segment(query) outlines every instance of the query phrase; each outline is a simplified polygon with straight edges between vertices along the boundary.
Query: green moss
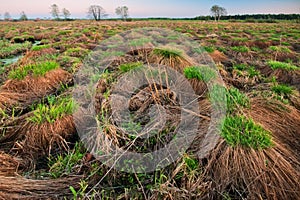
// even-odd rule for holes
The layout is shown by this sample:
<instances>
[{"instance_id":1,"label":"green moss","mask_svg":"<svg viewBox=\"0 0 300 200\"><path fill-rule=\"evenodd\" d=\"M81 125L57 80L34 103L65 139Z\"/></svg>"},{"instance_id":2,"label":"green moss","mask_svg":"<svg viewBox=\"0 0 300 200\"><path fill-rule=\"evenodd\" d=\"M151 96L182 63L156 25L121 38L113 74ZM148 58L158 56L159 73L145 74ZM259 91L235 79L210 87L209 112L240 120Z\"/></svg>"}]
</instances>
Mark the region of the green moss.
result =
<instances>
[{"instance_id":1,"label":"green moss","mask_svg":"<svg viewBox=\"0 0 300 200\"><path fill-rule=\"evenodd\" d=\"M291 50L289 48L282 46L271 46L268 48L272 51L280 52L287 53L291 53Z\"/></svg>"},{"instance_id":2,"label":"green moss","mask_svg":"<svg viewBox=\"0 0 300 200\"><path fill-rule=\"evenodd\" d=\"M34 42L35 38L34 40L34 36L23 34L25 35L19 36L17 36L12 39L15 43L22 43L26 41Z\"/></svg>"},{"instance_id":3,"label":"green moss","mask_svg":"<svg viewBox=\"0 0 300 200\"><path fill-rule=\"evenodd\" d=\"M9 42L5 40L0 40L0 58L6 58L12 56L10 55L15 55L19 53L23 52L30 48L32 45L32 43L27 41L23 43L12 44Z\"/></svg>"},{"instance_id":4,"label":"green moss","mask_svg":"<svg viewBox=\"0 0 300 200\"><path fill-rule=\"evenodd\" d=\"M251 78L255 76L261 75L259 74L261 73L254 68L256 67L246 65L244 64L237 64L239 65L234 65L233 68L238 71L242 71L247 72L247 75Z\"/></svg>"},{"instance_id":5,"label":"green moss","mask_svg":"<svg viewBox=\"0 0 300 200\"><path fill-rule=\"evenodd\" d=\"M64 55L74 57L83 58L88 55L88 54L90 51L86 49L80 48L82 47L79 47L75 48L71 48L67 49L65 53L64 54Z\"/></svg>"}]
</instances>

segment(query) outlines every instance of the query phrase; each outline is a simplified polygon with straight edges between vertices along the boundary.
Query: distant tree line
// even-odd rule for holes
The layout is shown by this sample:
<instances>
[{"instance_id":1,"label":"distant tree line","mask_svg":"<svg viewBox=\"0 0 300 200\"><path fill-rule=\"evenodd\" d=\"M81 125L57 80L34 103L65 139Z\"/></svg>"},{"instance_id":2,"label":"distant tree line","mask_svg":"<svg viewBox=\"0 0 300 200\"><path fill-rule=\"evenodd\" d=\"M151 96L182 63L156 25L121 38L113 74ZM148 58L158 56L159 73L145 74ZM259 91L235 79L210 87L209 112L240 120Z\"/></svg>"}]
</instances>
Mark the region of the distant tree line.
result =
<instances>
[{"instance_id":1,"label":"distant tree line","mask_svg":"<svg viewBox=\"0 0 300 200\"><path fill-rule=\"evenodd\" d=\"M250 19L257 20L299 20L300 18L300 14L247 14L243 15L232 15L222 16L222 20L252 20ZM216 18L213 16L197 16L199 17L191 18L189 19L191 20L213 20Z\"/></svg>"}]
</instances>

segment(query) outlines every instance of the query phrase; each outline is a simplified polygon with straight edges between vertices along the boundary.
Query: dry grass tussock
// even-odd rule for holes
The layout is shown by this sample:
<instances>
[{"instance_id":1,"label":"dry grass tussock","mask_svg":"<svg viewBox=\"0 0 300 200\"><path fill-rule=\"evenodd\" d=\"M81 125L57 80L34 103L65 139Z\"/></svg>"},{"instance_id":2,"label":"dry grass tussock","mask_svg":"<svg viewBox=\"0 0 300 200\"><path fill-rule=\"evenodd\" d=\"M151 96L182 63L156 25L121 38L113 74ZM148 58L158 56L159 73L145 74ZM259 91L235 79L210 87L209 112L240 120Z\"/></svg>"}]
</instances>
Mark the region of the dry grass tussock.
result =
<instances>
[{"instance_id":1,"label":"dry grass tussock","mask_svg":"<svg viewBox=\"0 0 300 200\"><path fill-rule=\"evenodd\" d=\"M17 126L14 120L11 125L7 125L5 134L0 140L0 149L10 149L13 147L19 154L23 155L28 155L34 159L36 159L40 156L49 155L52 149L57 148L64 150L68 149L67 148L66 140L71 137L76 131L75 125L73 119L72 115L67 115L62 118L57 120L53 123L46 122L39 124L29 121L24 118L18 119Z\"/></svg>"},{"instance_id":2,"label":"dry grass tussock","mask_svg":"<svg viewBox=\"0 0 300 200\"><path fill-rule=\"evenodd\" d=\"M225 141L221 141L212 153L209 158L207 167L205 168L203 184L207 184L208 181L211 185L210 187L203 195L202 199L223 199L226 197L230 197L233 199L296 199L300 196L300 187L299 170L295 169L290 163L293 162L297 162L294 158L292 153L275 141L274 142L274 147L262 150L256 150L248 148L238 147L231 147L226 144Z\"/></svg>"},{"instance_id":3,"label":"dry grass tussock","mask_svg":"<svg viewBox=\"0 0 300 200\"><path fill-rule=\"evenodd\" d=\"M283 146L287 146L297 157L300 162L300 114L299 110L298 110L293 107L284 104L280 102L268 102L267 100L259 98L251 99L251 109L248 114L254 119L254 121L262 125L266 129L271 131L273 136L280 141Z\"/></svg>"}]
</instances>

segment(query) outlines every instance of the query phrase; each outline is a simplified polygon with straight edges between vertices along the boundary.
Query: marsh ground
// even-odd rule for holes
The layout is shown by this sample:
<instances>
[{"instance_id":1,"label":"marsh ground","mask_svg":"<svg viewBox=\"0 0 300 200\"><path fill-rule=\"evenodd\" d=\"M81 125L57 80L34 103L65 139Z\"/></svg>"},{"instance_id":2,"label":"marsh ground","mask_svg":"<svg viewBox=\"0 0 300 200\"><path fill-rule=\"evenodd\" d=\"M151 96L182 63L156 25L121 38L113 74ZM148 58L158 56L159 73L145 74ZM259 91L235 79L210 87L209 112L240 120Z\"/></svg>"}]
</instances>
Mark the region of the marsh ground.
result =
<instances>
[{"instance_id":1,"label":"marsh ground","mask_svg":"<svg viewBox=\"0 0 300 200\"><path fill-rule=\"evenodd\" d=\"M0 58L9 58L22 55L15 63L0 64L0 179L0 199L82 198L93 199L275 199L299 199L300 151L300 102L299 98L300 82L300 35L299 24L289 22L269 23L249 23L186 21L157 21L132 22L110 21L97 22L89 21L58 22L52 21L24 22L1 22L0 33ZM227 97L227 112L221 134L221 138L216 146L206 158L198 159L195 154L200 138L196 138L184 156L162 170L150 173L131 173L120 172L110 168L94 158L85 148L78 137L72 114L76 104L72 98L73 76L82 66L85 58L102 41L125 31L144 27L155 27L171 29L186 36L204 48L214 62L226 86L224 89ZM99 80L96 109L102 126L106 128L106 133L114 143L126 146L127 142L137 141L131 147L131 151L144 152L151 151L160 147L171 138L177 123L176 116L163 131L164 134L148 140L138 140L124 135L110 119L110 92L121 75L149 61L162 64L166 63L186 76L199 97L198 101L204 116L201 129L206 130L210 118L211 102L214 96L208 93L205 81L200 72L194 69L183 54L166 49L150 49L134 52L129 52L114 61L109 70ZM167 93L166 88L154 88L151 85L143 88L132 97L131 111L140 113L154 103L167 107L176 107L178 102L171 101L174 94ZM137 124L127 124L128 129L139 130L141 121ZM177 112L174 108L169 114L175 116ZM136 101L137 97L149 101ZM38 46L33 44L38 41Z\"/></svg>"}]
</instances>

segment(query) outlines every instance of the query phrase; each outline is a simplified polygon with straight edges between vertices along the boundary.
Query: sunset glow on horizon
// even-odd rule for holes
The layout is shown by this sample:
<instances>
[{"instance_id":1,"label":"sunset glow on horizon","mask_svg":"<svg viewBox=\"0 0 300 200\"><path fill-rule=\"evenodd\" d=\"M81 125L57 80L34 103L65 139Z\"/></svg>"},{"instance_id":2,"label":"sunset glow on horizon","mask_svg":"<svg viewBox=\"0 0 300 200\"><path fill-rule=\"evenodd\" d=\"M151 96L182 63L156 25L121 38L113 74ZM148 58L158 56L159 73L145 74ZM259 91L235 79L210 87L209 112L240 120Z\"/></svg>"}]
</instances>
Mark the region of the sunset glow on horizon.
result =
<instances>
[{"instance_id":1,"label":"sunset glow on horizon","mask_svg":"<svg viewBox=\"0 0 300 200\"><path fill-rule=\"evenodd\" d=\"M143 17L193 17L204 15L210 15L209 11L212 5L216 4L225 7L227 10L229 15L242 14L300 14L300 0L287 0L283 1L279 0L254 0L250 1L222 0L211 1L199 0L189 0L185 1L177 0L153 0L149 1L143 0L116 0L112 1L104 0L100 1L90 0L85 1L81 0L49 0L39 1L29 0L25 1L17 0L13 0L7 1L1 0L0 14L2 19L5 12L9 12L13 18L18 18L23 10L29 18L47 18L51 17L50 10L50 5L55 4L59 5L60 10L64 8L68 9L71 13L71 17L76 18L87 18L87 10L90 5L101 5L106 11L109 18L113 18L117 17L115 13L115 7L126 5L129 9L130 17L142 18Z\"/></svg>"}]
</instances>

